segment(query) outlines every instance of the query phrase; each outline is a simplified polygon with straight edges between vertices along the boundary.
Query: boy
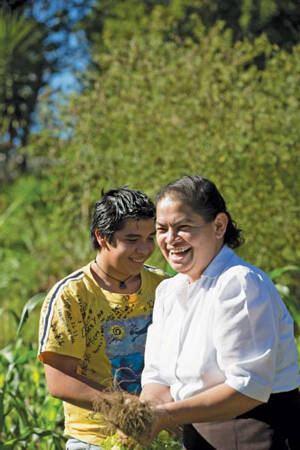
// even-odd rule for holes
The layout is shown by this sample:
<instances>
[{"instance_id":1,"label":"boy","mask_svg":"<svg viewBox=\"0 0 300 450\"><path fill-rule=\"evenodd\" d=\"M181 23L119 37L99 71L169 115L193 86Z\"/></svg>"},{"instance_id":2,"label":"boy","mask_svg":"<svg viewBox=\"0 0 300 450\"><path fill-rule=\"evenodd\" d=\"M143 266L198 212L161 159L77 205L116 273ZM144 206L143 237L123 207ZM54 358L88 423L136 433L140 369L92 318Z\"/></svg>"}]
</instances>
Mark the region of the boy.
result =
<instances>
[{"instance_id":1,"label":"boy","mask_svg":"<svg viewBox=\"0 0 300 450\"><path fill-rule=\"evenodd\" d=\"M121 389L137 394L140 390L140 377L143 366L143 356L147 328L151 321L151 315L156 287L165 276L162 272L144 265L154 249L155 221L155 207L145 194L126 188L106 192L95 206L91 231L91 240L96 253L95 260L57 283L47 295L41 313L39 358L44 363L46 379L49 391L53 396L64 400L65 424L65 434L72 438L67 441L67 450L100 449L99 442L106 437L105 427L101 422L101 417L97 414L91 414L94 399L101 391L103 396L110 395L105 391L115 381Z\"/></svg>"}]
</instances>

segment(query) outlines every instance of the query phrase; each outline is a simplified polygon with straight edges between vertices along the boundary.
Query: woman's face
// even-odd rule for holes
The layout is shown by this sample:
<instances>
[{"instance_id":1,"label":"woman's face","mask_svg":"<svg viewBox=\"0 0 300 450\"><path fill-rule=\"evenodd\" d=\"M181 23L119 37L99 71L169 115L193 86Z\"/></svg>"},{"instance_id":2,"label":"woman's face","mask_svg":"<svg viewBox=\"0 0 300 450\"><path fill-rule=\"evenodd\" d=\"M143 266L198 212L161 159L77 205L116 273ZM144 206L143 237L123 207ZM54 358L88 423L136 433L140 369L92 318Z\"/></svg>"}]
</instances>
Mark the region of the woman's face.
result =
<instances>
[{"instance_id":1,"label":"woman's face","mask_svg":"<svg viewBox=\"0 0 300 450\"><path fill-rule=\"evenodd\" d=\"M191 282L197 280L222 247L228 219L226 213L219 213L213 221L208 223L179 197L175 194L167 195L158 202L157 209L157 213L156 232L158 244L164 256L175 271L186 274Z\"/></svg>"}]
</instances>

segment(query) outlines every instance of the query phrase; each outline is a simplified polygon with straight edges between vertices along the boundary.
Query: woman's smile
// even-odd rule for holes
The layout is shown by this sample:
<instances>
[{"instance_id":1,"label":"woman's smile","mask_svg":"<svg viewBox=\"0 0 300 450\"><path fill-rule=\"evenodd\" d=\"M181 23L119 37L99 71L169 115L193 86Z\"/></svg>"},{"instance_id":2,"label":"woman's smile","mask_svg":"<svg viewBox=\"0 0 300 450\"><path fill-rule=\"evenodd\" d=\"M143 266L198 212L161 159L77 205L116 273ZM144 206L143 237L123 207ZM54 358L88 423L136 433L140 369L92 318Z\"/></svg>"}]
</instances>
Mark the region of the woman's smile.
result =
<instances>
[{"instance_id":1,"label":"woman's smile","mask_svg":"<svg viewBox=\"0 0 300 450\"><path fill-rule=\"evenodd\" d=\"M189 257L192 250L191 247L179 247L177 248L168 250L169 255L168 258L170 262L170 263L177 264L181 264L185 261L187 257Z\"/></svg>"}]
</instances>

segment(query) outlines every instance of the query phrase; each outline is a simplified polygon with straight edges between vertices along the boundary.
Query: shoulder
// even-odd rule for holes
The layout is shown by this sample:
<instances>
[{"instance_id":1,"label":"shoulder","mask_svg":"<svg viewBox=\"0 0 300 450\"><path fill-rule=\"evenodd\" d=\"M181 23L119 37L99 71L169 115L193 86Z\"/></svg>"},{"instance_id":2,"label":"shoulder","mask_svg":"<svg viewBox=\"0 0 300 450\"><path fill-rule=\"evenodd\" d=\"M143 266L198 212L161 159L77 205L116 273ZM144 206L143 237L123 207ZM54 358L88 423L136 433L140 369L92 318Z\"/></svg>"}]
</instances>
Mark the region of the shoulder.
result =
<instances>
[{"instance_id":1,"label":"shoulder","mask_svg":"<svg viewBox=\"0 0 300 450\"><path fill-rule=\"evenodd\" d=\"M239 281L240 283L249 282L257 283L258 282L269 282L271 281L268 276L264 271L253 265L244 260L238 256L234 255L229 264L220 275L219 278L220 281L227 282L233 279Z\"/></svg>"},{"instance_id":2,"label":"shoulder","mask_svg":"<svg viewBox=\"0 0 300 450\"><path fill-rule=\"evenodd\" d=\"M236 257L230 266L225 269L220 275L218 281L218 286L220 295L219 298L222 299L237 297L244 298L248 300L258 298L256 297L265 298L270 297L270 294L276 294L276 289L272 282L266 273L257 267L250 264L238 257Z\"/></svg>"},{"instance_id":3,"label":"shoulder","mask_svg":"<svg viewBox=\"0 0 300 450\"><path fill-rule=\"evenodd\" d=\"M173 309L177 307L178 303L182 303L182 300L186 298L187 288L188 285L186 276L182 274L178 274L170 278L163 280L159 285L156 290L154 309L155 313L160 315L161 314L165 317L170 314Z\"/></svg>"},{"instance_id":4,"label":"shoulder","mask_svg":"<svg viewBox=\"0 0 300 450\"><path fill-rule=\"evenodd\" d=\"M62 296L70 297L75 296L81 291L85 284L84 280L86 275L85 276L84 268L80 268L82 269L77 270L58 281L51 289L48 293L45 300L46 303L51 302Z\"/></svg>"},{"instance_id":5,"label":"shoulder","mask_svg":"<svg viewBox=\"0 0 300 450\"><path fill-rule=\"evenodd\" d=\"M187 280L185 275L179 273L174 276L166 278L160 283L157 289L157 295L166 298L170 296L173 298L174 295L180 294L181 291L186 289L187 284Z\"/></svg>"},{"instance_id":6,"label":"shoulder","mask_svg":"<svg viewBox=\"0 0 300 450\"><path fill-rule=\"evenodd\" d=\"M83 269L84 268L82 268L68 275L56 283L52 290L59 290L68 288L71 289L71 288L75 289L79 287L82 284L85 277L85 273Z\"/></svg>"}]
</instances>

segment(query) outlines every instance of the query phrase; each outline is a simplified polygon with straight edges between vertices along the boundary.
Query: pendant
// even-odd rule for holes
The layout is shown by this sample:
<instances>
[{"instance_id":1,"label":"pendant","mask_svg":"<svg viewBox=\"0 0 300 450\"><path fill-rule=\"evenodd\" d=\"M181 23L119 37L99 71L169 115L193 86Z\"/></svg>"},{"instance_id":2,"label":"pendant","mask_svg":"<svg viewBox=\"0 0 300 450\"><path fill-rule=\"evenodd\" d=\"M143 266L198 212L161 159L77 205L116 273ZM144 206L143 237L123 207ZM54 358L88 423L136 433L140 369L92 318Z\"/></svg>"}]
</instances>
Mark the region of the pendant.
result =
<instances>
[{"instance_id":1,"label":"pendant","mask_svg":"<svg viewBox=\"0 0 300 450\"><path fill-rule=\"evenodd\" d=\"M126 285L124 281L120 281L120 286L119 284L120 289L125 289L126 287Z\"/></svg>"}]
</instances>

